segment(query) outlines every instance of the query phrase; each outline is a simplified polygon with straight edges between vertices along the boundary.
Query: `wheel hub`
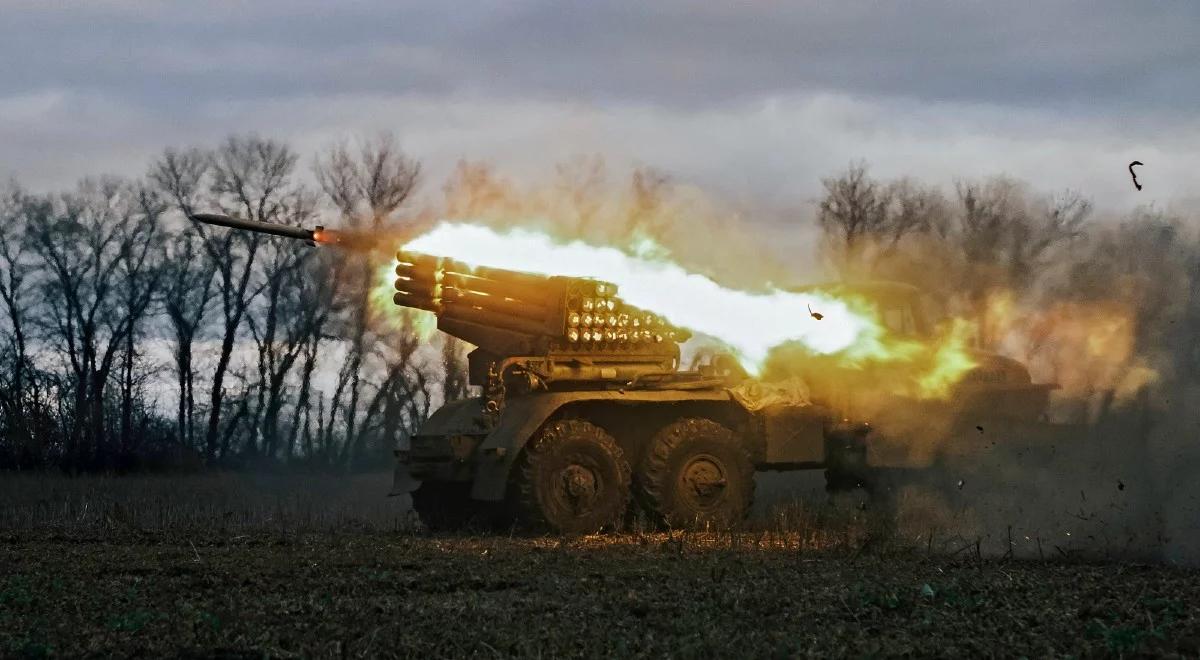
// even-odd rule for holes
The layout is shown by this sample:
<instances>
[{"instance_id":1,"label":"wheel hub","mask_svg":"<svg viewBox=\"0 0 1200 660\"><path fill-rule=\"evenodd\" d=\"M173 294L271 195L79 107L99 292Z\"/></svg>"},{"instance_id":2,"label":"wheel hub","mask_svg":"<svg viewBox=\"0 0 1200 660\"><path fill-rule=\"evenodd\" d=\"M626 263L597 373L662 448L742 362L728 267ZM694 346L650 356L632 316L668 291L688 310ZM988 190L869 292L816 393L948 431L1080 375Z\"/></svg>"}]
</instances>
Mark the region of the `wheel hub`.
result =
<instances>
[{"instance_id":1,"label":"wheel hub","mask_svg":"<svg viewBox=\"0 0 1200 660\"><path fill-rule=\"evenodd\" d=\"M724 469L720 462L711 456L703 455L694 458L685 466L681 473L684 489L698 504L709 505L720 500L724 492L727 482Z\"/></svg>"},{"instance_id":2,"label":"wheel hub","mask_svg":"<svg viewBox=\"0 0 1200 660\"><path fill-rule=\"evenodd\" d=\"M587 467L577 464L570 464L560 473L560 489L565 498L573 507L577 511L587 510L596 499L598 491L598 481L595 473Z\"/></svg>"}]
</instances>

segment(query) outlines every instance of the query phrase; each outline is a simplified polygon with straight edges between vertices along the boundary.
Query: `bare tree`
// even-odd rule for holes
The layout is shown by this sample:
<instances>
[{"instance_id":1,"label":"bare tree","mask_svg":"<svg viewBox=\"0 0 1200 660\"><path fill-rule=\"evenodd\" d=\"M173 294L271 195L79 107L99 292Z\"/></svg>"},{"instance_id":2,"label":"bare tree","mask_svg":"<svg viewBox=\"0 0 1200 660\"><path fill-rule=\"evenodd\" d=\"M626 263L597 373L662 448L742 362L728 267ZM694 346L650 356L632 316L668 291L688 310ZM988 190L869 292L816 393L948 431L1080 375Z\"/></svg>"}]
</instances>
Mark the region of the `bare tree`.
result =
<instances>
[{"instance_id":1,"label":"bare tree","mask_svg":"<svg viewBox=\"0 0 1200 660\"><path fill-rule=\"evenodd\" d=\"M134 245L135 250L120 262L118 277L122 287L122 311L129 320L122 351L119 377L120 389L119 408L120 412L119 455L126 458L133 456L142 434L135 434L135 413L141 413L143 429L145 424L144 392L141 388L144 382L143 356L139 345L144 333L143 325L150 314L150 306L159 296L164 273L161 247L164 232L157 230L140 237L140 243ZM151 187L138 182L132 192L136 197L137 213L141 222L158 225L168 207L164 199Z\"/></svg>"},{"instance_id":2,"label":"bare tree","mask_svg":"<svg viewBox=\"0 0 1200 660\"><path fill-rule=\"evenodd\" d=\"M37 439L30 423L39 401L34 366L30 356L30 327L34 304L33 291L35 264L32 259L26 234L28 212L41 201L26 194L13 182L0 192L0 223L5 228L0 233L0 301L3 305L4 321L0 326L5 345L0 346L0 366L8 365L7 373L0 373L0 439L6 442L16 464L28 463L37 450L32 446Z\"/></svg>"},{"instance_id":3,"label":"bare tree","mask_svg":"<svg viewBox=\"0 0 1200 660\"><path fill-rule=\"evenodd\" d=\"M368 404L361 441L344 447L340 462L344 464L367 460L368 438L374 438L376 448L380 450L393 446L399 440L411 437L418 425L427 418L432 404L431 385L435 378L413 358L421 344L413 328L411 315L404 315L401 330L381 338L375 347L382 359L384 371Z\"/></svg>"},{"instance_id":4,"label":"bare tree","mask_svg":"<svg viewBox=\"0 0 1200 660\"><path fill-rule=\"evenodd\" d=\"M289 461L293 460L296 454L298 438L303 440L303 454L307 460L313 461L314 455L312 424L312 399L313 395L312 378L316 369L320 343L323 338L318 335L310 335L303 347L303 358L300 377L300 385L296 404L297 418L291 429L285 449L285 458ZM317 415L318 427L323 421L323 402L318 394L318 411Z\"/></svg>"},{"instance_id":5,"label":"bare tree","mask_svg":"<svg viewBox=\"0 0 1200 660\"><path fill-rule=\"evenodd\" d=\"M41 205L29 219L32 248L44 265L45 273L40 282L43 296L57 304L41 306L41 322L60 349L72 375L70 386L74 398L73 417L67 449L69 467L76 469L107 460L109 450L105 419L105 392L115 359L151 302L156 286L153 255L158 226L157 209L146 200L135 186L113 179L85 182L74 192L55 197L50 204Z\"/></svg>"},{"instance_id":6,"label":"bare tree","mask_svg":"<svg viewBox=\"0 0 1200 660\"><path fill-rule=\"evenodd\" d=\"M294 404L296 413L288 430L288 437L283 449L286 458L291 459L295 454L297 438L302 434L308 444L311 438L309 430L311 417L312 378L316 369L320 346L328 337L328 326L335 315L343 311L339 304L340 281L333 270L337 255L326 253L310 261L301 281L296 300L303 304L294 311L294 331L288 334L292 338L286 349L287 360L294 364L297 359L301 359L299 390ZM268 429L265 434L273 440L277 435L276 429ZM276 450L272 444L270 451L273 456Z\"/></svg>"},{"instance_id":7,"label":"bare tree","mask_svg":"<svg viewBox=\"0 0 1200 660\"><path fill-rule=\"evenodd\" d=\"M27 339L27 320L30 306L29 295L29 278L32 267L26 251L24 210L33 202L14 182L0 194L0 220L6 228L0 235L0 301L4 304L7 346L3 348L12 367L5 390L9 395L19 398L29 366Z\"/></svg>"},{"instance_id":8,"label":"bare tree","mask_svg":"<svg viewBox=\"0 0 1200 660\"><path fill-rule=\"evenodd\" d=\"M1091 302L1117 300L1132 307L1137 312L1138 352L1145 354L1179 344L1189 348L1179 351L1181 359L1165 361L1173 366L1185 367L1190 360L1192 342L1188 321L1200 318L1197 291L1192 286L1200 275L1200 252L1193 236L1189 236L1182 219L1151 208L1136 209L1121 225L1096 231L1078 256L1070 260L1064 285L1054 295ZM1177 336L1181 329L1186 337Z\"/></svg>"},{"instance_id":9,"label":"bare tree","mask_svg":"<svg viewBox=\"0 0 1200 660\"><path fill-rule=\"evenodd\" d=\"M339 212L343 223L352 228L368 228L375 232L395 227L398 213L415 188L420 172L419 164L404 154L395 136L385 133L362 143L356 155L344 144L334 146L316 162L316 173L327 199ZM346 307L348 318L347 356L340 371L330 407L330 430L334 418L340 414L344 419L348 457L360 456L367 437L360 427L360 401L363 394L364 363L372 344L380 340L371 331L370 295L379 263L370 256L353 255L356 261L340 263L337 268L346 283L344 294L349 297Z\"/></svg>"},{"instance_id":10,"label":"bare tree","mask_svg":"<svg viewBox=\"0 0 1200 660\"><path fill-rule=\"evenodd\" d=\"M176 417L178 440L190 448L195 448L194 346L210 308L215 294L215 278L217 265L204 250L201 237L190 223L174 234L164 244L163 262L165 271L164 276L163 308L174 338L173 355L179 398Z\"/></svg>"},{"instance_id":11,"label":"bare tree","mask_svg":"<svg viewBox=\"0 0 1200 660\"><path fill-rule=\"evenodd\" d=\"M338 286L330 263L337 257L330 252L296 251L291 244L274 249L271 260L263 262L264 291L259 300L259 309L249 316L251 331L258 348L258 382L254 385L257 396L255 423L262 446L252 448L254 452L268 458L276 458L283 440L280 419L285 407L289 404L288 389L289 378L306 348L312 346L316 348L325 336L325 326L332 313L336 311L334 299ZM310 386L311 371L302 371L302 391Z\"/></svg>"},{"instance_id":12,"label":"bare tree","mask_svg":"<svg viewBox=\"0 0 1200 660\"><path fill-rule=\"evenodd\" d=\"M303 218L310 207L304 190L292 180L297 155L285 144L256 136L230 137L221 147L210 153L194 150L183 152L168 151L153 167L151 177L172 196L181 212L191 214L201 203L249 219L268 222L293 222ZM225 394L225 381L234 349L250 303L259 291L251 286L259 250L266 240L258 233L198 228L205 249L217 267L217 287L223 321L221 346L212 378L205 442L206 457L211 462L227 452L230 436L219 432Z\"/></svg>"},{"instance_id":13,"label":"bare tree","mask_svg":"<svg viewBox=\"0 0 1200 660\"><path fill-rule=\"evenodd\" d=\"M349 227L379 229L393 221L393 215L409 198L419 179L420 164L406 155L395 136L386 132L378 135L372 140L363 141L356 157L344 143L333 146L323 157L318 157L315 170L322 189L332 203L340 212L344 223Z\"/></svg>"},{"instance_id":14,"label":"bare tree","mask_svg":"<svg viewBox=\"0 0 1200 660\"><path fill-rule=\"evenodd\" d=\"M1010 179L998 177L980 182L961 182L957 184L958 208L955 238L973 274L970 279L973 297L978 297L990 288L1001 286L1023 291L1055 260L1057 250L1082 235L1085 223L1091 212L1091 203L1077 193L1068 191L1045 200L1034 200L1024 186Z\"/></svg>"},{"instance_id":15,"label":"bare tree","mask_svg":"<svg viewBox=\"0 0 1200 660\"><path fill-rule=\"evenodd\" d=\"M1029 217L1029 223L1015 225L1012 229L1012 247L1009 259L1009 277L1014 286L1026 289L1059 259L1061 250L1068 247L1075 240L1083 237L1086 223L1092 212L1092 203L1076 191L1066 190L1052 196L1037 206Z\"/></svg>"},{"instance_id":16,"label":"bare tree","mask_svg":"<svg viewBox=\"0 0 1200 660\"><path fill-rule=\"evenodd\" d=\"M843 174L822 180L826 193L819 203L817 222L824 234L833 259L844 276L870 275L882 260L892 257L899 248L901 241L908 237L937 230L941 216L942 198L935 189L922 187L907 179L886 184L869 177L866 164L852 164Z\"/></svg>"}]
</instances>

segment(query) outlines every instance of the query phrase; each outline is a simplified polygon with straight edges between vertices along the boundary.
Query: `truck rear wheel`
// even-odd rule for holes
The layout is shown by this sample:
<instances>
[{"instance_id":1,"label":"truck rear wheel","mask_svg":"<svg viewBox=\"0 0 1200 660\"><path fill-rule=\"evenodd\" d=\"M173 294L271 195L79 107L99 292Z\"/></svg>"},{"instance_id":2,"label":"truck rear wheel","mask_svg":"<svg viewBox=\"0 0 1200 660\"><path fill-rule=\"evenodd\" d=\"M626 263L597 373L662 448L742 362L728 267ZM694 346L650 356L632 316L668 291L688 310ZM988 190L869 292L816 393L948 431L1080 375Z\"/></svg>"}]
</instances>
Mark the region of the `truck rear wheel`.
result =
<instances>
[{"instance_id":1,"label":"truck rear wheel","mask_svg":"<svg viewBox=\"0 0 1200 660\"><path fill-rule=\"evenodd\" d=\"M734 524L746 517L754 495L753 464L733 432L717 422L702 418L683 418L661 429L652 439L650 449L638 477L638 495L646 509L660 522L675 527Z\"/></svg>"},{"instance_id":2,"label":"truck rear wheel","mask_svg":"<svg viewBox=\"0 0 1200 660\"><path fill-rule=\"evenodd\" d=\"M549 424L527 446L517 474L514 497L521 521L528 526L566 533L588 533L615 526L623 517L630 499L631 471L626 457L612 436L596 425L580 420L561 420Z\"/></svg>"}]
</instances>

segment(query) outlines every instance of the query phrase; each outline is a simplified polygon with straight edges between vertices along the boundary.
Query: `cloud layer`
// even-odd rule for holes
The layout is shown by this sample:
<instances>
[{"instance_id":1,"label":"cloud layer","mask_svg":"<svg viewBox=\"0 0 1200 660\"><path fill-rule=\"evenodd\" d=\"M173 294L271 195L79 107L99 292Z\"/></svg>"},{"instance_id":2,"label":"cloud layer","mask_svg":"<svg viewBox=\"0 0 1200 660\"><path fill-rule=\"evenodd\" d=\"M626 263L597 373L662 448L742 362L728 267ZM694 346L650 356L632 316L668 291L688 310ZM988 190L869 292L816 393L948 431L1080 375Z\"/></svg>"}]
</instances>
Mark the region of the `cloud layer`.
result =
<instances>
[{"instance_id":1,"label":"cloud layer","mask_svg":"<svg viewBox=\"0 0 1200 660\"><path fill-rule=\"evenodd\" d=\"M0 31L0 125L0 173L12 173L34 188L61 187L84 173L139 173L162 146L211 142L230 132L251 130L291 140L306 151L348 134L393 129L435 177L459 157L492 159L505 168L534 177L550 171L553 162L581 153L601 153L616 163L649 163L732 197L779 207L803 205L819 190L819 178L863 157L883 176L910 174L948 184L955 178L1004 172L1046 188L1074 187L1110 206L1178 200L1192 193L1200 167L1200 86L1195 63L1200 60L1200 8L1193 4L1056 3L1053 8L953 2L844 5L749 2L721 10L682 1L624 6L612 3L493 2L439 5L371 1L172 4L109 0L64 10L49 3L8 0ZM1133 190L1124 166L1135 158L1144 162L1142 194Z\"/></svg>"}]
</instances>

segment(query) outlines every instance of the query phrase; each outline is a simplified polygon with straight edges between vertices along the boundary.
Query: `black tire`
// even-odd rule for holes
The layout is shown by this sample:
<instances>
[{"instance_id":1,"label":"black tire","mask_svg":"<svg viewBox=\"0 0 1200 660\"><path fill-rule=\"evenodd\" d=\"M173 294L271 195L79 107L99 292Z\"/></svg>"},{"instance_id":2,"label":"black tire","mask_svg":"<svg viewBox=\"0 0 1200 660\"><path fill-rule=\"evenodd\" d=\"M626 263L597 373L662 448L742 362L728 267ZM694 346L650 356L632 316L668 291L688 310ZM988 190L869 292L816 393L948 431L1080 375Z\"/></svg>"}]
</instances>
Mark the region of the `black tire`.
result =
<instances>
[{"instance_id":1,"label":"black tire","mask_svg":"<svg viewBox=\"0 0 1200 660\"><path fill-rule=\"evenodd\" d=\"M526 447L516 473L513 496L519 520L528 528L564 533L590 533L617 526L622 520L630 500L631 470L625 455L612 436L596 425L580 420L562 420L549 423Z\"/></svg>"},{"instance_id":2,"label":"black tire","mask_svg":"<svg viewBox=\"0 0 1200 660\"><path fill-rule=\"evenodd\" d=\"M417 489L411 492L412 506L427 529L432 532L449 532L462 530L473 523L479 510L479 506L470 496L471 483L435 481L424 481Z\"/></svg>"},{"instance_id":3,"label":"black tire","mask_svg":"<svg viewBox=\"0 0 1200 660\"><path fill-rule=\"evenodd\" d=\"M716 422L705 418L683 418L661 429L654 437L638 476L638 495L643 506L657 522L674 527L728 526L744 519L749 511L754 495L754 469L748 453L731 430Z\"/></svg>"}]
</instances>

